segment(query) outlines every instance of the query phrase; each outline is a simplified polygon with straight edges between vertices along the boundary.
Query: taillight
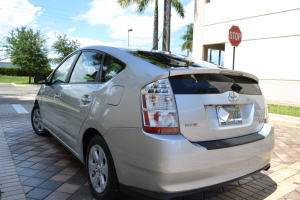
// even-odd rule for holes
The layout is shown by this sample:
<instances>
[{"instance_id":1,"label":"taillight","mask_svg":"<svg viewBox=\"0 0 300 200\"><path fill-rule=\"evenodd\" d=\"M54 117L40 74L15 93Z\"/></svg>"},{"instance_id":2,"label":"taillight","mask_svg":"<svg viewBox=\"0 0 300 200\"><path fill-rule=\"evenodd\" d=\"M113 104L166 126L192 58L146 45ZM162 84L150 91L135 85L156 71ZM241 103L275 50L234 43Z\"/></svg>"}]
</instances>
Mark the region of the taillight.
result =
<instances>
[{"instance_id":1,"label":"taillight","mask_svg":"<svg viewBox=\"0 0 300 200\"><path fill-rule=\"evenodd\" d=\"M168 79L162 79L151 83L142 88L141 92L142 104L143 126L144 131L151 133L164 134L179 134L178 120L178 116L175 102L173 93Z\"/></svg>"}]
</instances>

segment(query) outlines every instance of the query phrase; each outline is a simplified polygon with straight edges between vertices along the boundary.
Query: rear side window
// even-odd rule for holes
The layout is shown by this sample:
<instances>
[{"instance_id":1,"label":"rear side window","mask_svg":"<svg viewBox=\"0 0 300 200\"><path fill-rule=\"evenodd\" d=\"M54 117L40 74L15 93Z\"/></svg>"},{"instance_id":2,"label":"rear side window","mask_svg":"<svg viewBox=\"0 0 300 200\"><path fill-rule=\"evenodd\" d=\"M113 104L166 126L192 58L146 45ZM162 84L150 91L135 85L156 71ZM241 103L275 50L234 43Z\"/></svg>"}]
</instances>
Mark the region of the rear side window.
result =
<instances>
[{"instance_id":1,"label":"rear side window","mask_svg":"<svg viewBox=\"0 0 300 200\"><path fill-rule=\"evenodd\" d=\"M100 53L92 52L82 52L77 62L73 71L69 83L74 83L95 82L97 74L102 63L103 57L104 56Z\"/></svg>"},{"instance_id":2,"label":"rear side window","mask_svg":"<svg viewBox=\"0 0 300 200\"><path fill-rule=\"evenodd\" d=\"M102 73L101 82L105 82L111 79L119 73L125 68L125 64L120 61L112 56L107 54L105 54L103 67L102 69Z\"/></svg>"},{"instance_id":3,"label":"rear side window","mask_svg":"<svg viewBox=\"0 0 300 200\"><path fill-rule=\"evenodd\" d=\"M189 74L187 75L182 75L169 77L169 78L174 94L214 94L223 93L229 91L233 91L241 94L258 95L262 95L257 81L246 77L235 76L216 74Z\"/></svg>"}]
</instances>

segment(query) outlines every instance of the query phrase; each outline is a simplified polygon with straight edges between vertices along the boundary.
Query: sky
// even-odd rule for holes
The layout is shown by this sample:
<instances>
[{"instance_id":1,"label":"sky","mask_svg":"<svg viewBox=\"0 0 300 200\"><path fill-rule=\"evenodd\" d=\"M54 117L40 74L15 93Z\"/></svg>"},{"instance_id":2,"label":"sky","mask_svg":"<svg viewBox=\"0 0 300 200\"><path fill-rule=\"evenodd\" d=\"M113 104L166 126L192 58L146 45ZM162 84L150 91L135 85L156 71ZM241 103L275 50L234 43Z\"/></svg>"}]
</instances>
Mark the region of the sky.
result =
<instances>
[{"instance_id":1,"label":"sky","mask_svg":"<svg viewBox=\"0 0 300 200\"><path fill-rule=\"evenodd\" d=\"M133 5L125 9L121 8L116 0L44 0L0 0L0 46L5 44L4 36L9 36L11 30L21 26L26 26L35 30L40 30L47 40L46 46L49 50L49 57L53 58L57 56L50 48L56 39L53 33L66 34L70 39L77 40L81 45L81 47L92 45L103 45L123 47L127 47L128 43L128 29L133 29L129 34L130 47L152 49L154 4L154 0L142 14L136 13L136 6ZM180 0L185 9L185 19L179 17L174 9L172 9L171 26L171 53L186 55L186 51L181 51L181 46L183 42L179 37L185 34L186 26L194 21L194 0ZM159 37L161 33L163 25L163 0L159 0ZM5 58L5 52L0 50L0 60ZM159 42L159 50L161 50L162 36Z\"/></svg>"}]
</instances>

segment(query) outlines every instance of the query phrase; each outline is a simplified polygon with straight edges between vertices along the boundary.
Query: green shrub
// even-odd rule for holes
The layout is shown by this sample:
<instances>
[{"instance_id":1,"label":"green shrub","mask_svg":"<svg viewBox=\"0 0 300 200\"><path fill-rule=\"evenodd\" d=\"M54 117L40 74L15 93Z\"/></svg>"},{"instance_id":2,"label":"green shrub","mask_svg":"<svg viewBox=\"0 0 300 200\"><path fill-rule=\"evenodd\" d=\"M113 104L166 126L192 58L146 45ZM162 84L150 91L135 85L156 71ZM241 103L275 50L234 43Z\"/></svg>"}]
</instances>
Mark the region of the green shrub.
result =
<instances>
[{"instance_id":1,"label":"green shrub","mask_svg":"<svg viewBox=\"0 0 300 200\"><path fill-rule=\"evenodd\" d=\"M12 68L0 67L0 73L1 75L14 76L29 76L29 73L27 71L23 70L20 68ZM34 76L35 74L39 74L48 76L53 70L54 69L49 69L47 70L42 72L38 72L31 75Z\"/></svg>"},{"instance_id":2,"label":"green shrub","mask_svg":"<svg viewBox=\"0 0 300 200\"><path fill-rule=\"evenodd\" d=\"M20 75L20 70L17 68L10 68L0 67L0 74L2 75L17 76L18 76L19 73Z\"/></svg>"}]
</instances>

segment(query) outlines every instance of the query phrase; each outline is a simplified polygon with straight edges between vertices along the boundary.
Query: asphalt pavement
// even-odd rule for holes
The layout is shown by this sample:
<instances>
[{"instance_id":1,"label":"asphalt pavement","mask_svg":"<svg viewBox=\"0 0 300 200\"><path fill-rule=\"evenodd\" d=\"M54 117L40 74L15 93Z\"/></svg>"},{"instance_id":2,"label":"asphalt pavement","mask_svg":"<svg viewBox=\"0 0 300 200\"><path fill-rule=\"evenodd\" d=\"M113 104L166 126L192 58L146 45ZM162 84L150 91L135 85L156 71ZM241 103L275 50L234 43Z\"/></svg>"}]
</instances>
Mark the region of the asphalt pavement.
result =
<instances>
[{"instance_id":1,"label":"asphalt pavement","mask_svg":"<svg viewBox=\"0 0 300 200\"><path fill-rule=\"evenodd\" d=\"M40 85L17 85L9 83L0 83L0 95L16 95L32 94L36 95L40 87Z\"/></svg>"},{"instance_id":2,"label":"asphalt pavement","mask_svg":"<svg viewBox=\"0 0 300 200\"><path fill-rule=\"evenodd\" d=\"M30 113L33 106L34 100L38 91L39 91L40 86L38 85L26 86L16 86L9 83L0 83L0 115L13 114L23 114Z\"/></svg>"}]
</instances>

